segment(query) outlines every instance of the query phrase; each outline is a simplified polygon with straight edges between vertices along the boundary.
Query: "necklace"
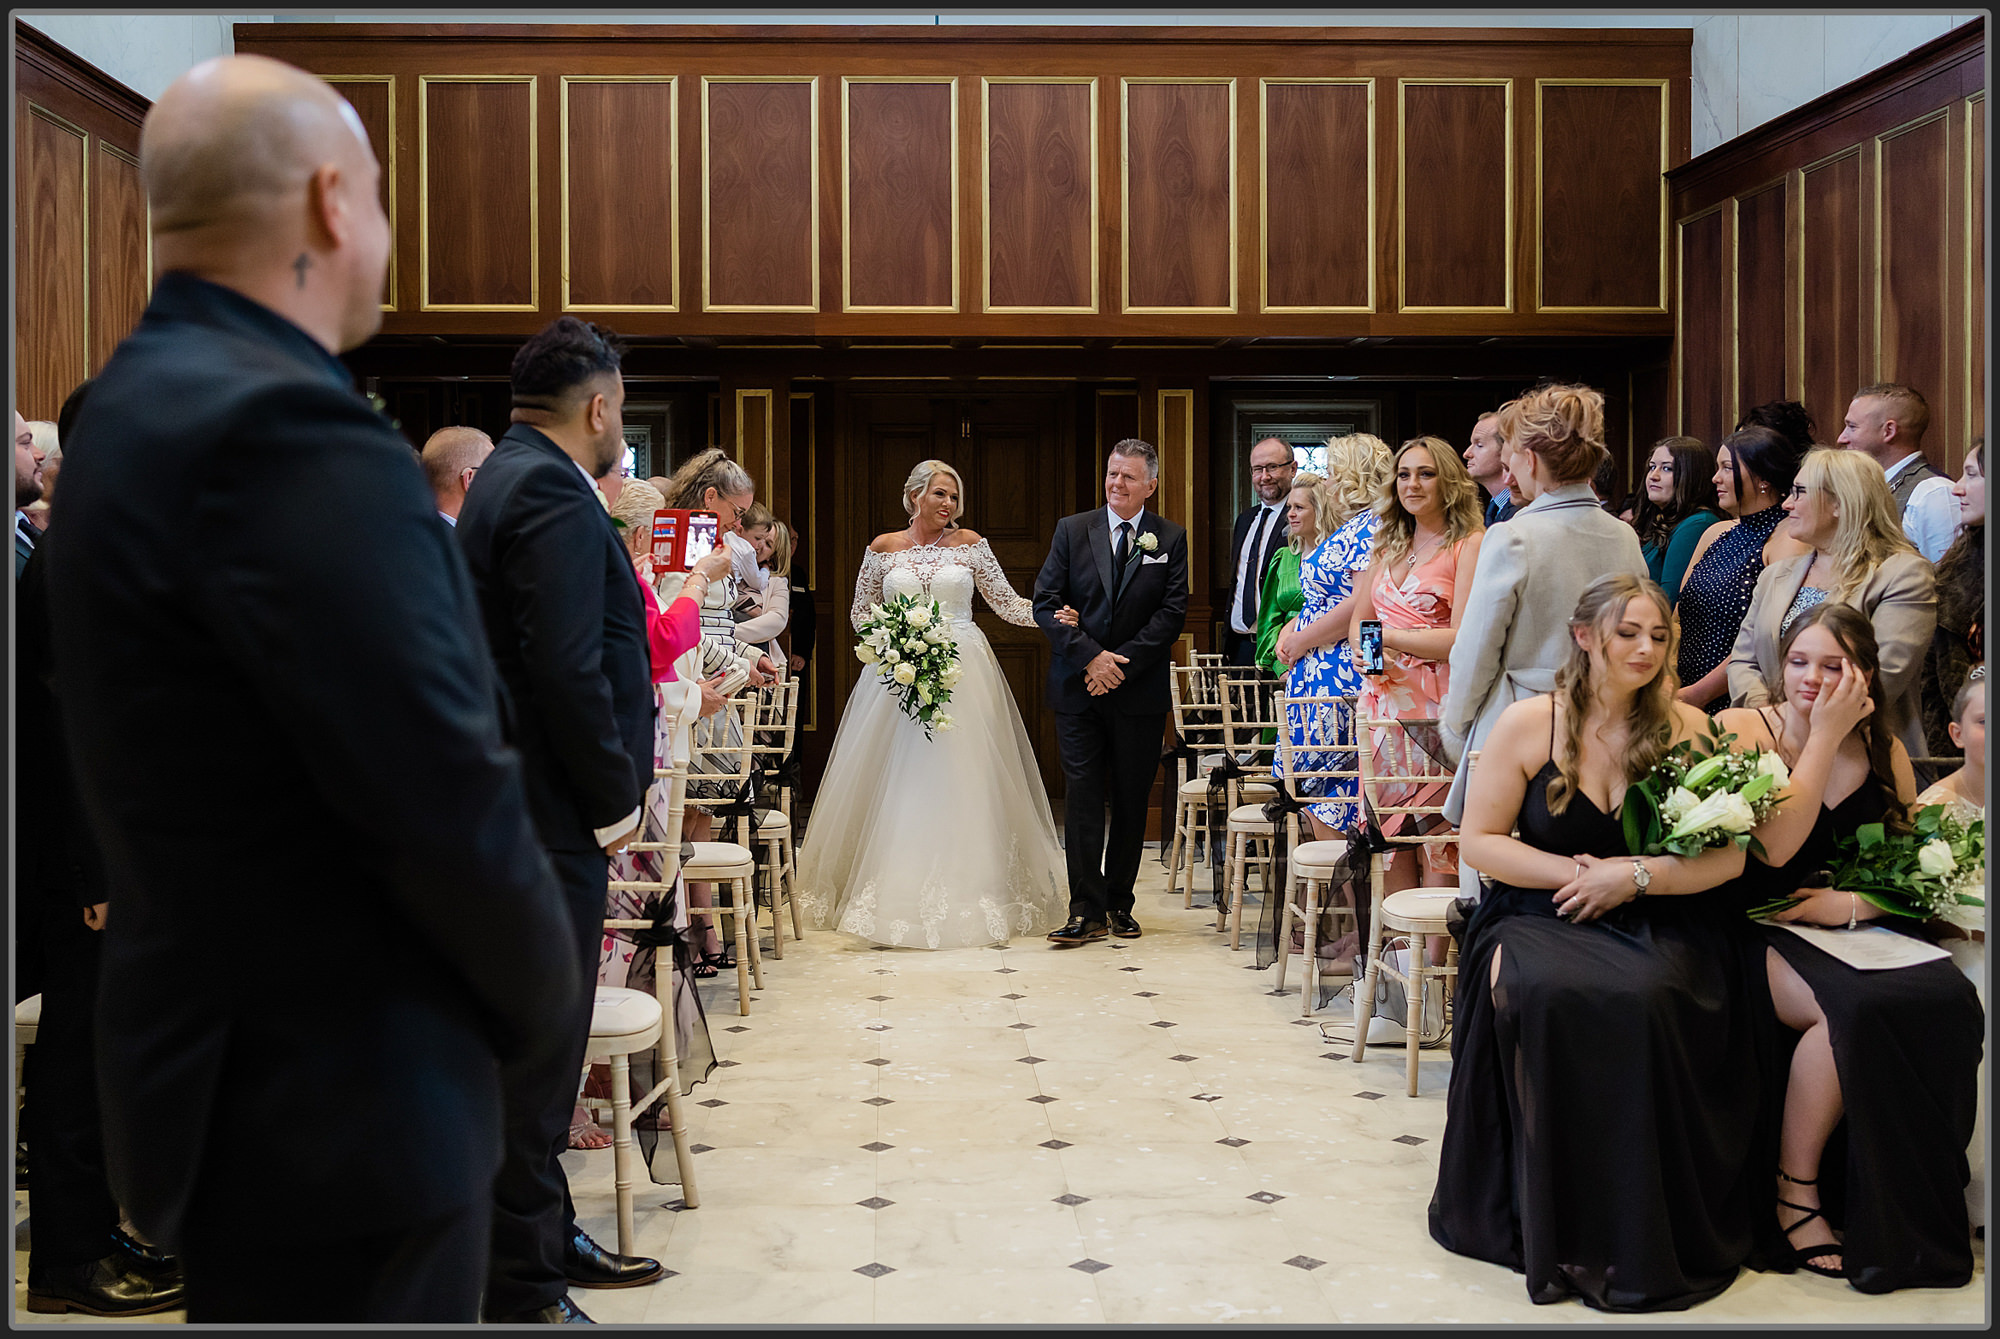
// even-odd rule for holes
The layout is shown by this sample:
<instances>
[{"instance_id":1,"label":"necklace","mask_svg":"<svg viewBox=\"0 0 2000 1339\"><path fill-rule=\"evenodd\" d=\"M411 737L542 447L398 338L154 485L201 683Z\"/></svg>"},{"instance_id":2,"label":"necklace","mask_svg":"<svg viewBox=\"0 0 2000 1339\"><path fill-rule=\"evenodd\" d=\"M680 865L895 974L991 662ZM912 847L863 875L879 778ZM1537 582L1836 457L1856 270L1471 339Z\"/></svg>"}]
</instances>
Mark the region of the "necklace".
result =
<instances>
[{"instance_id":1,"label":"necklace","mask_svg":"<svg viewBox=\"0 0 2000 1339\"><path fill-rule=\"evenodd\" d=\"M1440 532L1422 545L1413 544L1411 549L1403 561L1407 563L1401 580L1407 581L1419 564L1419 559L1426 548L1434 549L1440 546L1447 536L1447 532Z\"/></svg>"}]
</instances>

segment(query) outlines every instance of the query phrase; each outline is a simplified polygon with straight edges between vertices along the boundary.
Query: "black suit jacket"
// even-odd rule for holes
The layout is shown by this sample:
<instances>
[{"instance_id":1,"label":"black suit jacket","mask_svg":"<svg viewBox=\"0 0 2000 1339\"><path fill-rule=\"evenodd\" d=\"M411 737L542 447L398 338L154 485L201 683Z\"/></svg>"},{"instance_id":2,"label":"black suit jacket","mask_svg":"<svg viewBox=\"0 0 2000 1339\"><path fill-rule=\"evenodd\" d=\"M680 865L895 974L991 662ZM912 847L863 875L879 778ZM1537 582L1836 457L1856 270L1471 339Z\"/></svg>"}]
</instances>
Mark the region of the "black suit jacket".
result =
<instances>
[{"instance_id":1,"label":"black suit jacket","mask_svg":"<svg viewBox=\"0 0 2000 1339\"><path fill-rule=\"evenodd\" d=\"M345 368L295 325L238 293L176 272L166 274L136 328L106 364L76 422L46 555L56 678L79 791L112 886L99 1007L99 1070L110 1184L141 1230L171 1249L197 1181L231 1200L310 1207L316 1233L363 1233L431 1219L490 1194L501 1151L499 1062L558 1053L563 1038L547 1028L583 990L555 875L528 818L518 758L500 736L494 679L465 570L409 446L353 388Z\"/></svg>"},{"instance_id":2,"label":"black suit jacket","mask_svg":"<svg viewBox=\"0 0 2000 1339\"><path fill-rule=\"evenodd\" d=\"M1096 702L1083 683L1084 668L1104 649L1128 657L1122 684L1104 697L1111 710L1123 714L1165 713L1170 707L1169 672L1172 646L1183 630L1189 594L1186 534L1182 527L1150 511L1140 514L1137 535L1157 535L1157 549L1151 555L1136 547L1124 573L1115 573L1108 513L1103 507L1061 520L1034 590L1035 617L1054 645L1048 680L1053 710L1073 713L1091 710ZM1054 617L1066 603L1079 613L1079 626L1071 630ZM1113 591L1122 587L1114 606Z\"/></svg>"},{"instance_id":3,"label":"black suit jacket","mask_svg":"<svg viewBox=\"0 0 2000 1339\"><path fill-rule=\"evenodd\" d=\"M1232 575L1231 606L1224 614L1225 624L1233 634L1234 602L1240 597L1234 583L1234 574L1237 570L1255 518L1261 510L1261 506L1248 509L1239 515L1233 527L1229 570ZM1287 541L1284 507L1281 503L1274 519L1267 527L1262 543L1262 552L1255 556L1251 569L1246 571L1246 580L1256 580L1259 574L1267 574L1272 557ZM1254 638L1256 621L1253 616L1251 634Z\"/></svg>"},{"instance_id":4,"label":"black suit jacket","mask_svg":"<svg viewBox=\"0 0 2000 1339\"><path fill-rule=\"evenodd\" d=\"M591 483L556 443L532 427L515 423L482 465L459 517L456 536L469 563L493 657L511 700L511 736L524 758L530 807L543 840L553 850L585 852L602 848L593 832L618 823L638 807L652 778L655 710L643 605L631 557Z\"/></svg>"}]
</instances>

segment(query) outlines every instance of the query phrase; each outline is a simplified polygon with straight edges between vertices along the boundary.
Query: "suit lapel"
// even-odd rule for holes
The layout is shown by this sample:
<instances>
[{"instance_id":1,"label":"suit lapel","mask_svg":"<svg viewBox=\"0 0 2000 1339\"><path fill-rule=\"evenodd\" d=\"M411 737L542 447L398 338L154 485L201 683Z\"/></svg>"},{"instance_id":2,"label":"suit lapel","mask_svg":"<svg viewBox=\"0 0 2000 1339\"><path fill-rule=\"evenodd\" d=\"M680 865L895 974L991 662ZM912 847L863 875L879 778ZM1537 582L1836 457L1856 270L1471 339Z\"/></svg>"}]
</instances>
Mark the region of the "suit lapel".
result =
<instances>
[{"instance_id":1,"label":"suit lapel","mask_svg":"<svg viewBox=\"0 0 2000 1339\"><path fill-rule=\"evenodd\" d=\"M1142 511L1134 523L1133 548L1131 555L1123 570L1117 573L1116 595L1121 597L1124 589L1143 560L1144 552L1139 545L1139 538L1153 531L1148 528L1149 513ZM1107 538L1109 531L1108 520L1106 526Z\"/></svg>"},{"instance_id":2,"label":"suit lapel","mask_svg":"<svg viewBox=\"0 0 2000 1339\"><path fill-rule=\"evenodd\" d=\"M1105 511L1101 508L1091 513L1087 526L1091 545L1107 600L1115 599L1117 584L1109 536L1109 522Z\"/></svg>"}]
</instances>

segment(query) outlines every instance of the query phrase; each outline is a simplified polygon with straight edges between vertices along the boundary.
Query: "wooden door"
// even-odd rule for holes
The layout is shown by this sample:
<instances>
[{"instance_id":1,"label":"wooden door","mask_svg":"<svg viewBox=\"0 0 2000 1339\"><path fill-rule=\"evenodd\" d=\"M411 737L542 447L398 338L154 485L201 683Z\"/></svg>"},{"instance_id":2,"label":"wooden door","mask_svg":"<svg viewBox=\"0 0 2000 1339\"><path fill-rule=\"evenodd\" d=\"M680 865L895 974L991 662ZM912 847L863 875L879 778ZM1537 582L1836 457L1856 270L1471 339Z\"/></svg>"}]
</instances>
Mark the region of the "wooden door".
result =
<instances>
[{"instance_id":1,"label":"wooden door","mask_svg":"<svg viewBox=\"0 0 2000 1339\"><path fill-rule=\"evenodd\" d=\"M1028 598L1059 519L1073 509L1072 391L954 393L938 391L873 391L847 394L835 456L836 496L842 503L835 525L836 626L821 633L828 665L838 664L835 711L843 709L861 670L852 655L852 626L845 616L863 551L875 535L904 530L909 522L901 497L903 484L916 464L932 457L952 464L964 480L962 524L987 538L1017 594ZM1007 624L976 598L975 621L988 638L1015 698L1053 802L1063 794L1053 718L1045 703L1049 645L1038 628ZM830 749L837 720L821 731L821 748Z\"/></svg>"}]
</instances>

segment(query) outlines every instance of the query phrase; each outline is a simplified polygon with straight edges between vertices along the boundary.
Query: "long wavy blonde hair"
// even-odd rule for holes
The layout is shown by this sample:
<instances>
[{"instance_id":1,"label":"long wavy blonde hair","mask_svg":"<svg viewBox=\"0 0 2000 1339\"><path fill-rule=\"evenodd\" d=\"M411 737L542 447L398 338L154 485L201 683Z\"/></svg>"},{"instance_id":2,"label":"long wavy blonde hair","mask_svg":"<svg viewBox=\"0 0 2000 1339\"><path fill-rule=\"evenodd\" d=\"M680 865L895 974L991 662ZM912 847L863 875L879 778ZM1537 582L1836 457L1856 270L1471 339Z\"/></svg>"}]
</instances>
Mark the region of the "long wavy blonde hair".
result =
<instances>
[{"instance_id":1,"label":"long wavy blonde hair","mask_svg":"<svg viewBox=\"0 0 2000 1339\"><path fill-rule=\"evenodd\" d=\"M1329 509L1320 513L1321 521L1327 522L1325 533L1329 535L1365 508L1371 508L1381 487L1391 472L1391 452L1386 443L1371 434L1355 433L1328 439L1326 443L1326 478L1324 487L1329 495Z\"/></svg>"},{"instance_id":2,"label":"long wavy blonde hair","mask_svg":"<svg viewBox=\"0 0 2000 1339\"><path fill-rule=\"evenodd\" d=\"M1580 760L1583 726L1595 694L1590 656L1605 646L1630 600L1643 596L1653 601L1670 633L1655 677L1635 694L1628 715L1628 740L1623 758L1625 778L1629 784L1650 772L1674 741L1674 697L1680 685L1675 670L1678 632L1665 592L1649 578L1621 572L1604 575L1585 588L1568 624L1573 633L1568 659L1557 673L1554 695L1563 710L1553 756L1559 775L1546 789L1548 812L1560 816L1580 787ZM1577 641L1576 632L1584 632L1589 648Z\"/></svg>"},{"instance_id":3,"label":"long wavy blonde hair","mask_svg":"<svg viewBox=\"0 0 2000 1339\"><path fill-rule=\"evenodd\" d=\"M1295 475L1287 495L1287 507L1292 495L1305 491L1308 503L1307 520L1299 533L1289 538L1286 545L1292 552L1301 556L1310 552L1332 532L1325 527L1325 519L1332 504L1323 476L1309 471L1300 471Z\"/></svg>"},{"instance_id":4,"label":"long wavy blonde hair","mask_svg":"<svg viewBox=\"0 0 2000 1339\"><path fill-rule=\"evenodd\" d=\"M1795 481L1798 486L1827 493L1837 507L1836 528L1830 551L1839 578L1831 599L1850 604L1883 561L1896 554L1919 552L1904 533L1883 467L1863 452L1819 446L1806 454Z\"/></svg>"},{"instance_id":5,"label":"long wavy blonde hair","mask_svg":"<svg viewBox=\"0 0 2000 1339\"><path fill-rule=\"evenodd\" d=\"M1447 549L1484 528L1477 489L1461 456L1448 443L1432 435L1408 440L1397 451L1373 505L1382 520L1376 532L1373 553L1375 561L1386 567L1401 561L1410 551L1415 539L1415 519L1402 502L1396 486L1396 473L1404 456L1417 447L1426 450L1436 467Z\"/></svg>"}]
</instances>

